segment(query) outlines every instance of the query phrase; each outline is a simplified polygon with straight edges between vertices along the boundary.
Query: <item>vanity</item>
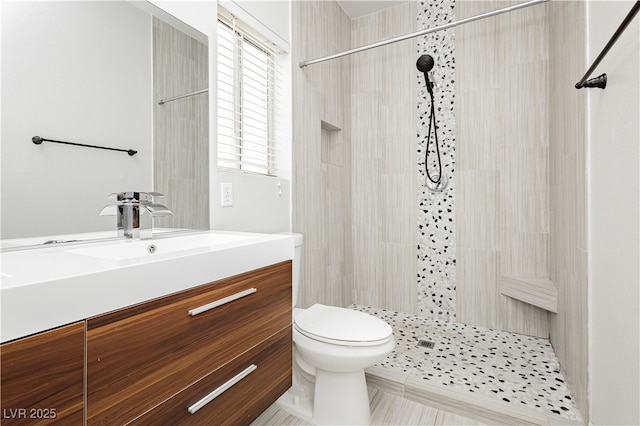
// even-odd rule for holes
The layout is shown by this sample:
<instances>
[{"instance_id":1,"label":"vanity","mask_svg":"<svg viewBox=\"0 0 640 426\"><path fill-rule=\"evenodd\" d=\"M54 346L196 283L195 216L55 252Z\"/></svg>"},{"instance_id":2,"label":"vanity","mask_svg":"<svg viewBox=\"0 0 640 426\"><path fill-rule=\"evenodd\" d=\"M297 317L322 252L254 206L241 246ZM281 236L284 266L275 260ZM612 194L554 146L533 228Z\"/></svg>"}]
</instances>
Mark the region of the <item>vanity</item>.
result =
<instances>
[{"instance_id":1,"label":"vanity","mask_svg":"<svg viewBox=\"0 0 640 426\"><path fill-rule=\"evenodd\" d=\"M126 424L249 424L291 386L292 326L291 298L293 243L290 236L209 231L143 241L113 241L2 253L2 424L74 424L103 425Z\"/></svg>"}]
</instances>

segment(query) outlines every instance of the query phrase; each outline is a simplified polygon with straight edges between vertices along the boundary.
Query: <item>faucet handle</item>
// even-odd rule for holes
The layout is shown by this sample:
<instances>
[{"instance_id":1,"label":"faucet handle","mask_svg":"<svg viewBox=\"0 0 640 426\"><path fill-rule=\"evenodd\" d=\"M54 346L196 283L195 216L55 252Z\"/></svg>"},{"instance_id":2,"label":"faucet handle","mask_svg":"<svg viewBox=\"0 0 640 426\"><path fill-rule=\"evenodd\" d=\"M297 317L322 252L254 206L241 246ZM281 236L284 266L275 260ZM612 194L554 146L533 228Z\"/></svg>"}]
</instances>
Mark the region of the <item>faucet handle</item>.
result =
<instances>
[{"instance_id":1,"label":"faucet handle","mask_svg":"<svg viewBox=\"0 0 640 426\"><path fill-rule=\"evenodd\" d=\"M153 201L154 197L165 197L165 195L161 193L152 191L148 192L140 191L125 191L121 192L114 192L107 196L107 198L115 198L119 201L127 200L148 201Z\"/></svg>"},{"instance_id":2,"label":"faucet handle","mask_svg":"<svg viewBox=\"0 0 640 426\"><path fill-rule=\"evenodd\" d=\"M128 201L149 202L153 202L153 197L158 196L164 196L163 194L156 192L130 191L124 191L122 192L115 192L109 195L108 198L116 198L117 201Z\"/></svg>"},{"instance_id":3,"label":"faucet handle","mask_svg":"<svg viewBox=\"0 0 640 426\"><path fill-rule=\"evenodd\" d=\"M145 193L149 195L148 203L153 204L157 202L156 199L159 198L164 198L165 196L164 194L157 192L147 192L149 193Z\"/></svg>"},{"instance_id":4,"label":"faucet handle","mask_svg":"<svg viewBox=\"0 0 640 426\"><path fill-rule=\"evenodd\" d=\"M139 200L140 196L139 197L140 192L130 191L124 191L120 192L115 192L108 195L107 198L114 198L118 201L122 201Z\"/></svg>"},{"instance_id":5,"label":"faucet handle","mask_svg":"<svg viewBox=\"0 0 640 426\"><path fill-rule=\"evenodd\" d=\"M111 204L104 207L103 207L99 214L99 216L104 216L117 215L118 211L118 206L115 204Z\"/></svg>"},{"instance_id":6,"label":"faucet handle","mask_svg":"<svg viewBox=\"0 0 640 426\"><path fill-rule=\"evenodd\" d=\"M163 205L157 204L149 204L144 206L146 207L146 208L152 216L152 217L169 216L174 216L173 212L167 207Z\"/></svg>"}]
</instances>

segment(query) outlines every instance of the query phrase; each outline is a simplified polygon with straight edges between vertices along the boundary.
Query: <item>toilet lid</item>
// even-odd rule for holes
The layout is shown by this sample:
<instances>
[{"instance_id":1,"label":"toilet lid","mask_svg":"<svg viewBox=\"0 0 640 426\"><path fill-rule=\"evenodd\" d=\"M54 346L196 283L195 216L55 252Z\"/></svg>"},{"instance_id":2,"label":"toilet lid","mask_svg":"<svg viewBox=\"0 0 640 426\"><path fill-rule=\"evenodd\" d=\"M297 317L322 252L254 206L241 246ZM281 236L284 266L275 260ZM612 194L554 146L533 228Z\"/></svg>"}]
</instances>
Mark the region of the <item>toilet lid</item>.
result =
<instances>
[{"instance_id":1,"label":"toilet lid","mask_svg":"<svg viewBox=\"0 0 640 426\"><path fill-rule=\"evenodd\" d=\"M294 320L296 329L301 333L313 339L335 344L355 346L370 346L383 343L392 337L392 328L385 321L368 314L350 309L316 304L296 315Z\"/></svg>"}]
</instances>

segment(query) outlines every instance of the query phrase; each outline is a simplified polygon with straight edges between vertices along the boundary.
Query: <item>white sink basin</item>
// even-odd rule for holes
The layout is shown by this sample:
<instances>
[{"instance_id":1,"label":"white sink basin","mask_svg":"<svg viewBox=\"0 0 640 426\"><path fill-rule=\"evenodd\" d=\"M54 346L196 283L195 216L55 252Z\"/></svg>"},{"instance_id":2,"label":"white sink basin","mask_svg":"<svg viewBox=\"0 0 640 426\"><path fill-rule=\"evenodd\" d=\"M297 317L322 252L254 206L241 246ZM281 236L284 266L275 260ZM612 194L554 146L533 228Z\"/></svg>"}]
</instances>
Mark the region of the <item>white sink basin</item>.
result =
<instances>
[{"instance_id":1,"label":"white sink basin","mask_svg":"<svg viewBox=\"0 0 640 426\"><path fill-rule=\"evenodd\" d=\"M107 260L120 261L150 257L150 256L165 257L162 255L176 254L180 252L193 252L205 250L213 250L225 247L229 244L246 241L257 238L253 236L230 234L206 233L208 234L193 235L161 239L122 241L111 244L105 244L94 246L66 250L67 253L80 255Z\"/></svg>"}]
</instances>

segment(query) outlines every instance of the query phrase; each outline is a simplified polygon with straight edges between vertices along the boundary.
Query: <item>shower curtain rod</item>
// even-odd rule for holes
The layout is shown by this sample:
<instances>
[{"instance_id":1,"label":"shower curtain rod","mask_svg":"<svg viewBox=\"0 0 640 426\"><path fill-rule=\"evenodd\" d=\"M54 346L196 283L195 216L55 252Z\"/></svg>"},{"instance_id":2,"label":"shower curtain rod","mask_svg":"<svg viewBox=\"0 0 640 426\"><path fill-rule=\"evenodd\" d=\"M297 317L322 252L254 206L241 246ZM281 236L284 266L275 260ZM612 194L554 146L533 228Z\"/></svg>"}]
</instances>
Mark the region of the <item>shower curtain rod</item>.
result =
<instances>
[{"instance_id":1,"label":"shower curtain rod","mask_svg":"<svg viewBox=\"0 0 640 426\"><path fill-rule=\"evenodd\" d=\"M202 89L200 90L181 95L169 98L159 100L157 104L162 105L168 102L169 102L187 97L188 97L203 93L208 92L208 89Z\"/></svg>"},{"instance_id":2,"label":"shower curtain rod","mask_svg":"<svg viewBox=\"0 0 640 426\"><path fill-rule=\"evenodd\" d=\"M355 48L316 59L305 61L299 63L300 68L329 60L338 58L385 45L424 35L435 32L447 29L463 24L505 13L547 2L549 0L531 0L522 3L499 9L474 16L439 26L407 34L386 40Z\"/></svg>"}]
</instances>

